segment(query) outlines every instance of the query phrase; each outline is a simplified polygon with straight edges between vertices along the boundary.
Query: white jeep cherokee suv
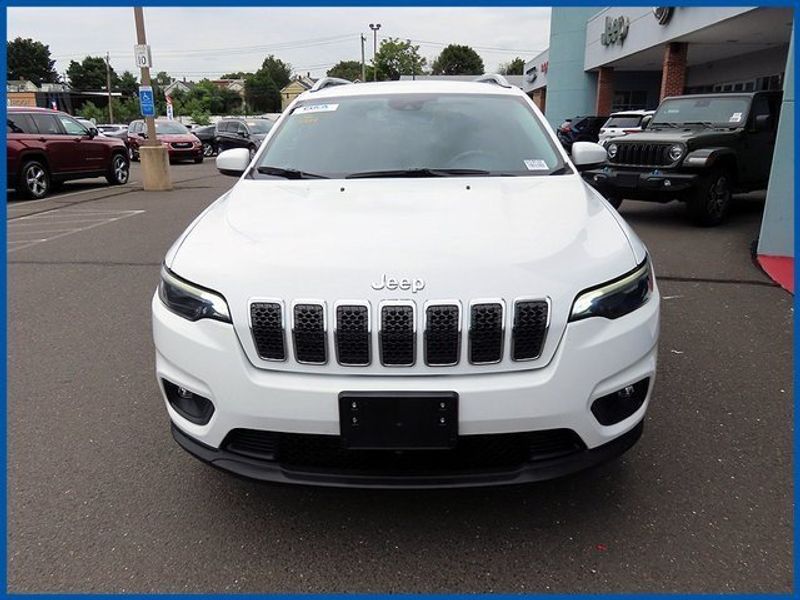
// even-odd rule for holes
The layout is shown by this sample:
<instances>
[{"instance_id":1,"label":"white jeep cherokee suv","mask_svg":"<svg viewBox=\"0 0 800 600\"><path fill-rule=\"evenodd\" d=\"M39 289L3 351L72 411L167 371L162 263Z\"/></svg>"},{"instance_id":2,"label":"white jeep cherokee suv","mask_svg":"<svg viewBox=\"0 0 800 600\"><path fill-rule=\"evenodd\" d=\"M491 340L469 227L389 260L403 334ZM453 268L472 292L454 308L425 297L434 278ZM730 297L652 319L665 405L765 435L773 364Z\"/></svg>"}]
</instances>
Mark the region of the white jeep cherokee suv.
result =
<instances>
[{"instance_id":1,"label":"white jeep cherokee suv","mask_svg":"<svg viewBox=\"0 0 800 600\"><path fill-rule=\"evenodd\" d=\"M231 190L208 207L168 251L152 306L157 378L178 444L195 456L218 468L255 479L319 485L404 488L491 485L537 481L573 472L621 454L638 440L655 377L660 299L645 246L606 201L584 182L577 170L602 163L606 152L596 144L576 143L571 162L535 105L520 91L493 74L471 82L414 81L357 84L324 78L286 109L251 162L246 149L225 151L216 160L221 172L241 176Z\"/></svg>"}]
</instances>

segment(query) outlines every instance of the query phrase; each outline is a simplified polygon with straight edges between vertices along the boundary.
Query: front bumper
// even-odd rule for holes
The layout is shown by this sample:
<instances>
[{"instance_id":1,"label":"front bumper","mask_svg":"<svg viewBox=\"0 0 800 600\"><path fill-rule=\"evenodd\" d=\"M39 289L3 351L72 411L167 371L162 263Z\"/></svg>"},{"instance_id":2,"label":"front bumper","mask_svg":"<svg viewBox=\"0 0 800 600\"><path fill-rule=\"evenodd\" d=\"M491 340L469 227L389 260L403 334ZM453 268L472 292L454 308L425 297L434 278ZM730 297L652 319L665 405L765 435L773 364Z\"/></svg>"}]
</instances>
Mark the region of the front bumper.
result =
<instances>
[{"instance_id":1,"label":"front bumper","mask_svg":"<svg viewBox=\"0 0 800 600\"><path fill-rule=\"evenodd\" d=\"M633 199L661 201L671 199L690 189L696 185L699 175L691 173L678 173L656 169L619 168L608 165L598 169L587 170L583 174L585 180L603 194Z\"/></svg>"},{"instance_id":2,"label":"front bumper","mask_svg":"<svg viewBox=\"0 0 800 600\"><path fill-rule=\"evenodd\" d=\"M238 429L338 437L340 433L338 396L341 391L446 391L458 393L458 436L568 429L578 436L589 454L584 460L593 465L593 452L635 429L644 417L655 378L659 321L659 295L657 287L647 305L612 322L598 317L569 324L550 363L541 368L501 373L479 372L457 375L363 375L345 367L333 373L317 374L272 371L254 367L247 358L232 325L211 320L190 322L167 310L155 294L152 305L157 377L170 419L189 442L207 450L192 452L220 467L232 462L229 456L219 450L229 432ZM594 400L649 377L650 386L642 406L626 419L608 426L601 425L589 410ZM196 424L179 415L166 400L163 379L209 399L214 404L214 413L206 424ZM573 458L551 473L570 472L570 466L584 459ZM532 474L510 477L516 481L530 481L547 477ZM253 472L252 465L235 469Z\"/></svg>"},{"instance_id":3,"label":"front bumper","mask_svg":"<svg viewBox=\"0 0 800 600\"><path fill-rule=\"evenodd\" d=\"M167 146L168 155L171 160L188 160L197 158L203 155L202 145L188 148L175 148L171 146Z\"/></svg>"}]
</instances>

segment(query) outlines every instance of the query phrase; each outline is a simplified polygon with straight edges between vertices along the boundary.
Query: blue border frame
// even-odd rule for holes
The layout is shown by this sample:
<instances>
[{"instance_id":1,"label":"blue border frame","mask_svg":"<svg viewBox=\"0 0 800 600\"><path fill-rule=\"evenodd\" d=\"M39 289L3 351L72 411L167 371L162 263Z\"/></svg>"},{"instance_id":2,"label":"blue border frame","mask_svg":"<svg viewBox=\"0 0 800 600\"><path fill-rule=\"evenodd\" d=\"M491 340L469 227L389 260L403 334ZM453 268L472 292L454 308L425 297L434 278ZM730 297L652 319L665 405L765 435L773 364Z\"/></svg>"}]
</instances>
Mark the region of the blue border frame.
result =
<instances>
[{"instance_id":1,"label":"blue border frame","mask_svg":"<svg viewBox=\"0 0 800 600\"><path fill-rule=\"evenodd\" d=\"M106 0L47 0L40 2L33 0L0 0L3 8L0 22L7 33L7 7L34 7L41 8L64 7L130 7L137 5L148 7L355 7L514 7L587 6L605 7L609 5L596 2L563 2L541 3L530 0L504 0L494 3L483 0L314 0L307 2L300 0L253 1L237 0L221 5L221 0L145 0L135 3L125 2L113 4ZM704 598L724 596L720 594L535 594L524 595L498 594L394 594L303 594L304 598L344 599L356 596L366 598L381 597L389 599L428 597L442 597L471 599L481 597L515 599L527 596L536 596L556 600L578 597L600 597L608 600L638 598L661 598L665 596L677 596L685 598ZM2 572L2 596L22 597L23 594L8 594L7 480L8 476L7 422L8 416L7 389L7 359L0 368L0 389L5 415L0 432L0 450L3 456L1 489L3 493L1 531L6 542L0 551L5 568ZM799 597L796 579L800 564L797 554L798 520L800 513L798 502L800 467L797 450L800 445L800 432L796 426L799 403L793 398L795 427L793 432L794 518L793 560L795 577L791 594L723 594L742 600L763 600L779 598ZM8 316L7 297L8 291L7 270L8 264L6 228L2 230L2 291L0 302L4 315ZM232 596L290 598L296 596L291 594L169 594L175 599ZM753 6L754 2L713 0L698 2L682 0L674 6ZM794 31L798 32L800 1L762 0L757 6L794 7ZM800 306L797 294L798 271L795 263L794 321L793 326L795 357L800 339L800 325L796 317ZM795 188L795 224L794 251L797 258L800 240L796 234L800 220L798 213L798 194ZM113 594L65 594L56 595L72 598L90 596L94 598L114 598ZM0 326L0 340L8 352L7 323L5 319ZM6 146L0 151L3 168L0 180L7 185L6 160ZM618 0L613 6L642 6L644 2L632 0ZM794 145L795 176L797 172L800 138L795 134ZM793 397L800 381L797 364L794 363ZM795 38L795 82L800 70L797 59L799 43ZM2 72L6 73L7 54L3 52L1 60ZM55 594L24 594L26 598L50 597ZM800 110L795 102L795 123L800 123ZM148 594L126 594L134 598L151 596ZM7 103L3 102L3 117L7 112ZM2 210L7 221L7 203Z\"/></svg>"}]
</instances>

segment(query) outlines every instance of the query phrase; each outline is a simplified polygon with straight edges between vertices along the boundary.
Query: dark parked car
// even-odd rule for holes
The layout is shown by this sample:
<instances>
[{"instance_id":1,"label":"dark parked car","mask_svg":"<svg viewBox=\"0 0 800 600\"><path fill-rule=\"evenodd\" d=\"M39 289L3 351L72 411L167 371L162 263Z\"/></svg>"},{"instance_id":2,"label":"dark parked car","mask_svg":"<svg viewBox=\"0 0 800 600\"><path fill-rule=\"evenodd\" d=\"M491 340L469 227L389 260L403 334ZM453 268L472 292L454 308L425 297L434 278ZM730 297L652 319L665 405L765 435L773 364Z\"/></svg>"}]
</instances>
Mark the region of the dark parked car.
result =
<instances>
[{"instance_id":1,"label":"dark parked car","mask_svg":"<svg viewBox=\"0 0 800 600\"><path fill-rule=\"evenodd\" d=\"M567 119L558 127L557 134L559 140L567 151L571 152L572 146L574 142L579 141L598 142L599 134L601 128L606 121L608 117L592 116L581 116L571 119Z\"/></svg>"},{"instance_id":2,"label":"dark parked car","mask_svg":"<svg viewBox=\"0 0 800 600\"><path fill-rule=\"evenodd\" d=\"M8 182L22 196L35 199L42 198L66 180L104 176L111 185L125 184L129 177L129 162L124 142L118 139L98 135L67 114L54 110L23 107L7 107L7 170Z\"/></svg>"},{"instance_id":3,"label":"dark parked car","mask_svg":"<svg viewBox=\"0 0 800 600\"><path fill-rule=\"evenodd\" d=\"M202 145L199 139L194 135L183 125L177 121L167 120L155 120L157 140L167 148L170 161L192 160L196 163L202 163L204 159ZM128 144L131 160L139 161L139 149L144 143L147 138L146 126L144 120L135 120L128 127Z\"/></svg>"},{"instance_id":4,"label":"dark parked car","mask_svg":"<svg viewBox=\"0 0 800 600\"><path fill-rule=\"evenodd\" d=\"M192 134L196 136L202 143L203 155L206 157L211 157L218 153L216 137L216 128L213 124L208 126L199 126L192 129Z\"/></svg>"},{"instance_id":5,"label":"dark parked car","mask_svg":"<svg viewBox=\"0 0 800 600\"><path fill-rule=\"evenodd\" d=\"M223 119L216 124L216 138L219 152L233 148L247 148L250 152L251 159L267 135L274 123L268 119L235 119Z\"/></svg>"},{"instance_id":6,"label":"dark parked car","mask_svg":"<svg viewBox=\"0 0 800 600\"><path fill-rule=\"evenodd\" d=\"M625 198L666 202L676 199L686 202L690 216L700 226L713 226L723 221L730 207L732 193L767 188L774 147L781 101L781 92L755 92L681 96L664 99L646 129L639 133L633 133L607 144L608 161L604 168L585 171L585 177L617 208Z\"/></svg>"}]
</instances>

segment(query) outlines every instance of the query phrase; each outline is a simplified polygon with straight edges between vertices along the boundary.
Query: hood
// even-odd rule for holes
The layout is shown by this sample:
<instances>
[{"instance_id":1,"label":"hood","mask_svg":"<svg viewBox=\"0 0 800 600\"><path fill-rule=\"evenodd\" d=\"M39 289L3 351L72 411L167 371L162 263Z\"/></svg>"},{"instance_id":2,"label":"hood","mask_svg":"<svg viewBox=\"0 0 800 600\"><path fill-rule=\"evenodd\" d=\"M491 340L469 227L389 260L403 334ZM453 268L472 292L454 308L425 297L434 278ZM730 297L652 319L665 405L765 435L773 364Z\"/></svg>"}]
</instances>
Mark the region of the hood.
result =
<instances>
[{"instance_id":1,"label":"hood","mask_svg":"<svg viewBox=\"0 0 800 600\"><path fill-rule=\"evenodd\" d=\"M508 307L517 298L550 298L552 304L550 333L539 363L546 364L555 351L577 292L614 278L636 267L637 261L630 242L605 201L590 191L578 175L544 177L340 180L242 180L198 219L170 258L169 266L177 275L221 293L228 302L240 339L249 340L248 309L251 298L279 298L288 306L293 299L323 300L329 308L342 299L368 300L374 311L381 300L412 299L420 309L428 300L459 299L464 310L472 299L503 299ZM424 281L424 287L416 292L373 288L384 276ZM283 369L282 363L260 364L251 343L242 342L255 365ZM509 363L508 368L531 368L531 363ZM301 365L310 372L321 367Z\"/></svg>"},{"instance_id":2,"label":"hood","mask_svg":"<svg viewBox=\"0 0 800 600\"><path fill-rule=\"evenodd\" d=\"M176 142L193 142L197 141L197 137L192 134L157 134L157 139L163 142L171 143Z\"/></svg>"},{"instance_id":3,"label":"hood","mask_svg":"<svg viewBox=\"0 0 800 600\"><path fill-rule=\"evenodd\" d=\"M738 135L741 129L717 129L698 127L685 127L678 129L646 129L640 132L632 133L627 135L616 143L682 143L692 147L704 146L705 147L721 143L727 143L734 137Z\"/></svg>"}]
</instances>

